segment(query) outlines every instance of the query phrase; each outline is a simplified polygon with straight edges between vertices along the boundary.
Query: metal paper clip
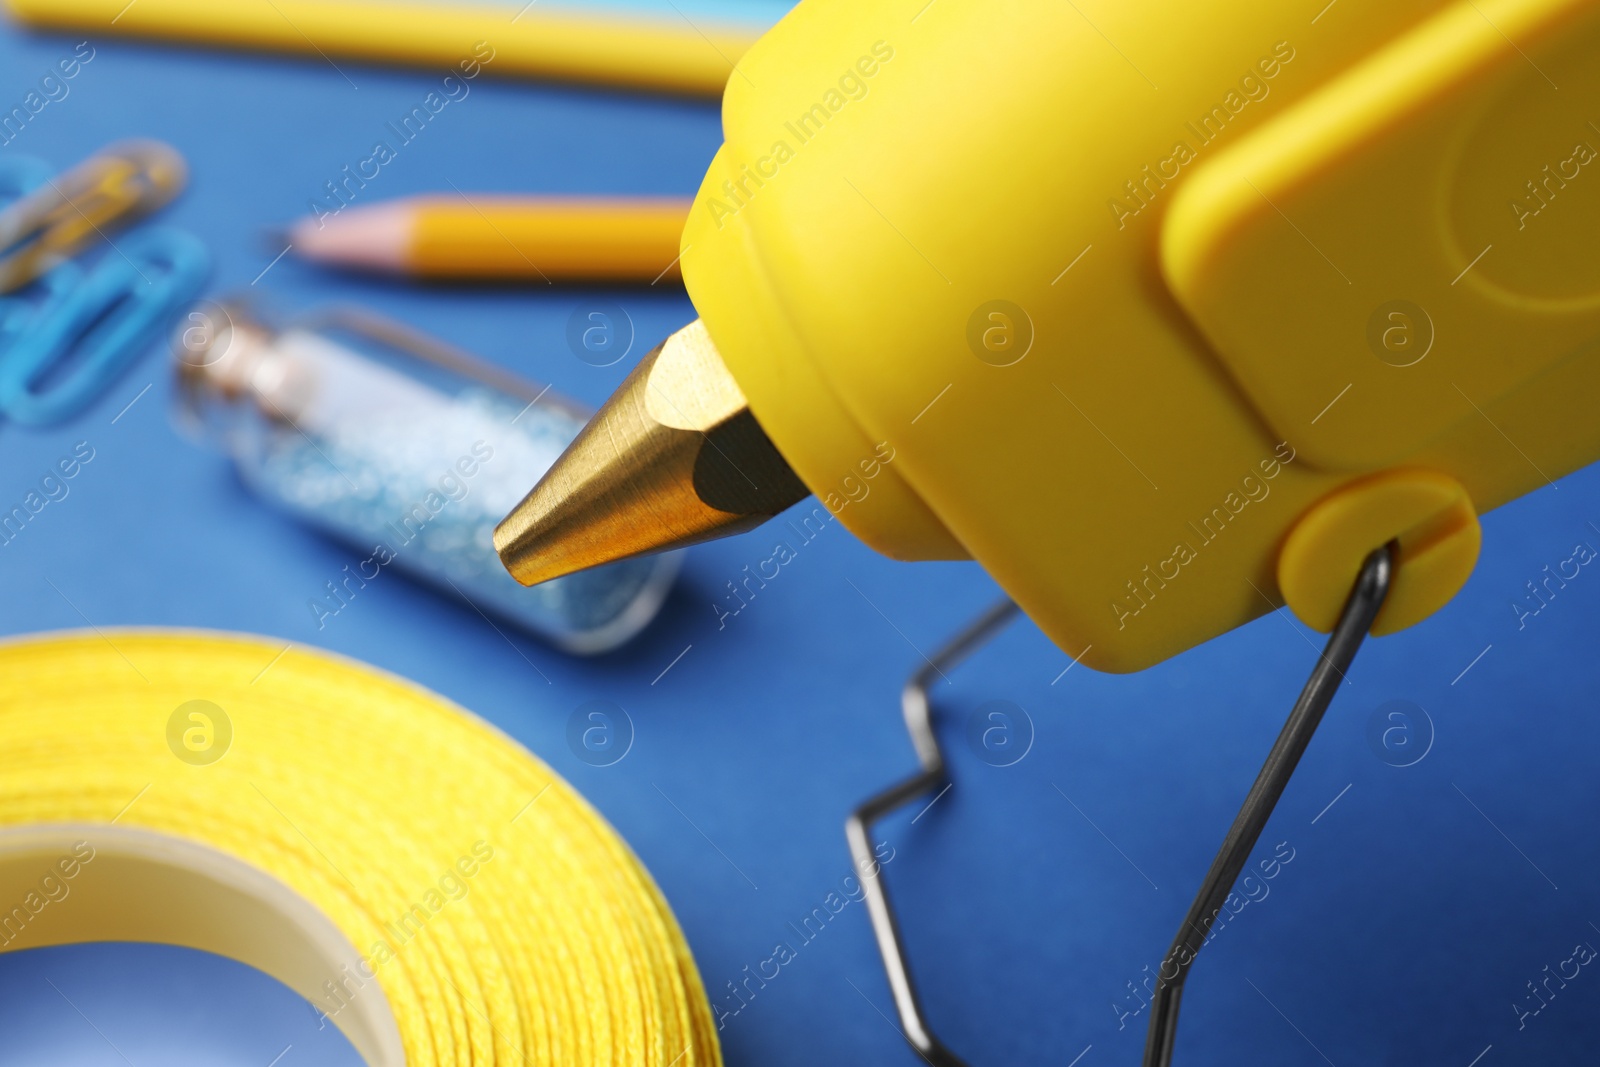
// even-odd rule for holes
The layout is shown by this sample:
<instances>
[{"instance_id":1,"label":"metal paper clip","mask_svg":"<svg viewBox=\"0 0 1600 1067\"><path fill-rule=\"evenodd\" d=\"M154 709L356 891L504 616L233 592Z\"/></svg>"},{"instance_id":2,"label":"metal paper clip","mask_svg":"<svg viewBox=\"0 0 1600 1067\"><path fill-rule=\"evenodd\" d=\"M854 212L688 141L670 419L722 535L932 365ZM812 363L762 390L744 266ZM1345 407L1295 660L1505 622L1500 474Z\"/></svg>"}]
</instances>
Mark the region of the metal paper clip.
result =
<instances>
[{"instance_id":1,"label":"metal paper clip","mask_svg":"<svg viewBox=\"0 0 1600 1067\"><path fill-rule=\"evenodd\" d=\"M1173 978L1165 978L1155 993L1143 1067L1170 1067L1183 986L1212 919L1229 893L1387 596L1391 584L1396 547L1393 543L1372 552L1366 559L1329 640L1234 821L1166 957L1178 968ZM902 693L902 710L922 771L862 803L846 822L846 835L857 870L870 870L873 860L870 829L877 820L917 798L938 790L948 776L934 729L928 691L934 680L985 643L1019 612L1015 604L1004 599L978 617L912 675ZM920 1004L882 872L875 878L862 880L869 916L906 1040L930 1067L967 1067L932 1033Z\"/></svg>"},{"instance_id":2,"label":"metal paper clip","mask_svg":"<svg viewBox=\"0 0 1600 1067\"><path fill-rule=\"evenodd\" d=\"M168 228L151 228L132 235L87 272L73 262L63 263L39 280L44 298L35 304L16 299L0 302L0 412L24 425L48 425L73 416L92 403L196 295L210 269L206 246L189 234Z\"/></svg>"},{"instance_id":3,"label":"metal paper clip","mask_svg":"<svg viewBox=\"0 0 1600 1067\"><path fill-rule=\"evenodd\" d=\"M115 144L54 179L47 174L17 201L0 211L0 293L15 291L74 255L95 235L105 236L107 229L148 214L173 199L186 183L187 169L182 157L172 147L156 141L132 141Z\"/></svg>"}]
</instances>

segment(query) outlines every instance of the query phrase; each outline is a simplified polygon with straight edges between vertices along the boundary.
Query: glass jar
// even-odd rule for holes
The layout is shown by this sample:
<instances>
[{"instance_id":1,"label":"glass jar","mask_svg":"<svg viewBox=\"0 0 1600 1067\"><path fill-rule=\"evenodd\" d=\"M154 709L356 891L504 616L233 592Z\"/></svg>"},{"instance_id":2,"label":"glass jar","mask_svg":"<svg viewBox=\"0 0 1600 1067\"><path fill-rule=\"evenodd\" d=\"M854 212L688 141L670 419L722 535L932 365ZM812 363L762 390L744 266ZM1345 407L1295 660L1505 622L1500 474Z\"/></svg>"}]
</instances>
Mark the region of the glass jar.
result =
<instances>
[{"instance_id":1,"label":"glass jar","mask_svg":"<svg viewBox=\"0 0 1600 1067\"><path fill-rule=\"evenodd\" d=\"M628 560L525 588L507 574L492 545L493 528L540 478L582 429L589 412L550 391L387 319L353 309L337 309L274 330L238 306L207 304L192 310L174 342L182 420L230 453L242 478L254 491L360 551L363 557L307 603L319 629L366 585L392 566L417 576L484 613L508 620L573 653L592 654L618 647L645 626L660 608L681 563L681 554Z\"/></svg>"}]
</instances>

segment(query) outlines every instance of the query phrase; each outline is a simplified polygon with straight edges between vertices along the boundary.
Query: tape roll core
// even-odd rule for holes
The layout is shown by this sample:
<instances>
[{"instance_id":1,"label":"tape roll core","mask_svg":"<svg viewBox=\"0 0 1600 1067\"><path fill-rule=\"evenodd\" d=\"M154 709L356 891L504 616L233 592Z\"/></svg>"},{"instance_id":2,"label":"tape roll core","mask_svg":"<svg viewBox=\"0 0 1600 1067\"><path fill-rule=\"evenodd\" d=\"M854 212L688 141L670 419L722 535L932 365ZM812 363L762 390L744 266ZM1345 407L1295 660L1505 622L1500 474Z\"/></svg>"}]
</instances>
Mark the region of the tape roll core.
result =
<instances>
[{"instance_id":1,"label":"tape roll core","mask_svg":"<svg viewBox=\"0 0 1600 1067\"><path fill-rule=\"evenodd\" d=\"M360 953L326 916L282 883L259 870L207 845L164 834L114 825L62 824L0 830L0 901L26 901L29 892L38 893L43 875L85 842L96 854L70 882L71 910L46 906L21 926L6 950L98 941L151 942L178 945L224 955L265 972L314 1002L324 994L319 984L328 976L359 965ZM399 1031L387 999L377 990L332 1017L370 1067L399 1067L405 1063Z\"/></svg>"}]
</instances>

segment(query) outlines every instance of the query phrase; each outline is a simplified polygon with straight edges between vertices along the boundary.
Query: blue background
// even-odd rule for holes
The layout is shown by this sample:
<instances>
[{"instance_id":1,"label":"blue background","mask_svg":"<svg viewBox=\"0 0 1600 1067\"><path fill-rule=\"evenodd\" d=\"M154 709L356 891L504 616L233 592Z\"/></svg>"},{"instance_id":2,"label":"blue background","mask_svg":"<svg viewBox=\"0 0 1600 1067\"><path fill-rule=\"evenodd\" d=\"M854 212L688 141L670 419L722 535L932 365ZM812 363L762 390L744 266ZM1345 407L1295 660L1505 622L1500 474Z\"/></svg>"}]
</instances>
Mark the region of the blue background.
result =
<instances>
[{"instance_id":1,"label":"blue background","mask_svg":"<svg viewBox=\"0 0 1600 1067\"><path fill-rule=\"evenodd\" d=\"M549 762L592 800L643 857L680 917L714 999L828 895L850 868L840 828L851 805L914 767L895 701L908 670L997 594L975 565L900 565L876 556L834 523L720 631L711 605L742 568L771 554L762 531L697 549L660 620L621 653L577 661L516 634L505 641L471 610L399 577L374 583L319 632L305 601L357 555L299 526L242 490L224 457L187 443L171 430L166 357L154 350L84 417L45 433L0 424L0 504L15 504L75 441L92 443L96 459L0 555L0 632L158 624L249 631L337 651L407 675L489 718ZM1600 845L1595 834L1600 575L1587 568L1520 632L1509 602L1581 539L1600 546L1600 470L1585 470L1487 517L1479 570L1456 602L1421 627L1367 645L1257 851L1287 841L1295 857L1202 955L1186 998L1178 1064L1590 1064L1600 1032L1600 977L1587 969L1519 1031L1513 1007L1530 981L1600 936ZM1312 635L1280 612L1134 677L1110 677L1075 667L1027 621L1017 622L936 692L955 785L915 826L908 811L881 829L896 851L887 872L934 1027L973 1064L1136 1064L1146 1020L1125 985L1156 964L1314 657ZM338 297L359 300L595 404L611 392L640 352L694 315L681 289L428 288L332 275L284 257L265 231L295 219L341 166L364 157L388 120L411 108L438 78L347 63L209 53L103 38L92 63L6 149L67 166L116 138L151 135L175 143L193 164L192 186L165 218L205 238L217 261L213 292L261 291L286 312ZM85 946L0 956L0 1062L266 1064L284 1050L281 1067L357 1062L350 1047L285 988L232 962L159 946ZM368 202L426 190L691 193L720 139L716 104L481 78L361 193ZM914 1064L901 1040L862 906L853 904L724 1027L730 1065ZM575 359L563 340L569 314L599 299L622 303L638 331L633 356L604 370ZM611 768L583 764L566 744L567 716L596 698L621 704L637 728L633 750ZM1025 708L1036 735L1025 759L1002 769L984 763L967 741L970 714L991 699ZM21 34L0 28L0 101L8 110L80 37ZM1391 699L1426 708L1436 736L1420 763L1396 769L1368 741L1368 719ZM752 2L721 7L770 21L780 9Z\"/></svg>"}]
</instances>

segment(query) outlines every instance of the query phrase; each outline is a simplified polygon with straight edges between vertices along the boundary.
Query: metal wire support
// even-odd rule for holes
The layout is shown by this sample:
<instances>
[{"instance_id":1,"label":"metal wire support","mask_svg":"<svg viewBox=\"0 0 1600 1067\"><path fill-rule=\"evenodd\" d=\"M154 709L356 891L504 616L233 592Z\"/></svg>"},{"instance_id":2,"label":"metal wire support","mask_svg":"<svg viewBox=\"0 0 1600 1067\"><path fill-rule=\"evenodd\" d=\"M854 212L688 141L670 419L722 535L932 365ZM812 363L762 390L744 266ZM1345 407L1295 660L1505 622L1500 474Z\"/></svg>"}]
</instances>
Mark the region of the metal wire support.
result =
<instances>
[{"instance_id":1,"label":"metal wire support","mask_svg":"<svg viewBox=\"0 0 1600 1067\"><path fill-rule=\"evenodd\" d=\"M922 771L862 803L846 821L846 835L864 893L869 915L906 1040L930 1067L966 1067L965 1063L946 1048L926 1025L881 870L872 878L866 872L876 870L869 829L879 819L919 797L938 789L946 778L944 761L932 725L928 691L935 680L988 640L1018 613L1017 605L1008 599L997 602L941 649L911 676L902 692L902 711Z\"/></svg>"},{"instance_id":2,"label":"metal wire support","mask_svg":"<svg viewBox=\"0 0 1600 1067\"><path fill-rule=\"evenodd\" d=\"M1367 556L1328 642L1226 836L1159 970L1157 988L1152 997L1150 1023L1143 1062L1144 1067L1170 1067L1176 1036L1181 995L1193 961L1206 940L1210 925L1221 909L1338 688L1362 644L1390 589L1396 546L1393 542Z\"/></svg>"}]
</instances>

